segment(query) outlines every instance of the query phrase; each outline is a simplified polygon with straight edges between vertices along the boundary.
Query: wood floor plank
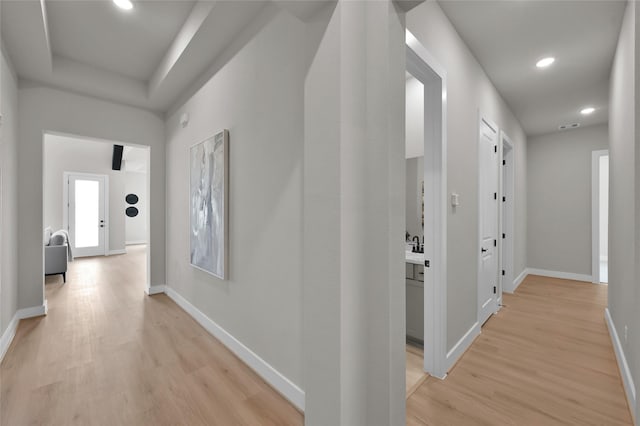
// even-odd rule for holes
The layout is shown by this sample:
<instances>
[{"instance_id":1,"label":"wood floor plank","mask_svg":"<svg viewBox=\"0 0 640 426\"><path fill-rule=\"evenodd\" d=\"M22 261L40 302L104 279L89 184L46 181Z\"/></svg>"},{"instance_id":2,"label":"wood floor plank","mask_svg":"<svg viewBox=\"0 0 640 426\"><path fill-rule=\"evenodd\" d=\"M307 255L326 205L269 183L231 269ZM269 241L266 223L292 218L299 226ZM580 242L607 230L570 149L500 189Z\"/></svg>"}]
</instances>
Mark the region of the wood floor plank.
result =
<instances>
[{"instance_id":1,"label":"wood floor plank","mask_svg":"<svg viewBox=\"0 0 640 426\"><path fill-rule=\"evenodd\" d=\"M0 425L7 425L226 425L302 425L304 416L165 295L145 296L144 291L146 263L144 246L132 246L127 255L76 259L70 266L64 286L58 276L47 277L45 290L49 309L48 316L21 321L15 338L0 367Z\"/></svg>"},{"instance_id":2,"label":"wood floor plank","mask_svg":"<svg viewBox=\"0 0 640 426\"><path fill-rule=\"evenodd\" d=\"M0 425L8 425L286 425L302 425L304 416L165 295L147 296L142 292L145 279L144 246L130 248L130 255L80 259L70 265L67 284L63 285L58 277L47 277L46 294L49 306L48 316L21 321L15 338L0 367ZM505 295L503 309L486 323L481 334L444 381L422 374L422 350L407 346L407 424L416 426L501 425L632 425L603 313L606 303L606 287L586 283L529 276L514 295Z\"/></svg>"},{"instance_id":3,"label":"wood floor plank","mask_svg":"<svg viewBox=\"0 0 640 426\"><path fill-rule=\"evenodd\" d=\"M480 335L443 382L429 377L407 400L407 424L420 425L631 425L631 418L604 318L604 310L607 304L607 287L588 283L535 276L528 276L514 295L504 294L504 308L485 324Z\"/></svg>"}]
</instances>

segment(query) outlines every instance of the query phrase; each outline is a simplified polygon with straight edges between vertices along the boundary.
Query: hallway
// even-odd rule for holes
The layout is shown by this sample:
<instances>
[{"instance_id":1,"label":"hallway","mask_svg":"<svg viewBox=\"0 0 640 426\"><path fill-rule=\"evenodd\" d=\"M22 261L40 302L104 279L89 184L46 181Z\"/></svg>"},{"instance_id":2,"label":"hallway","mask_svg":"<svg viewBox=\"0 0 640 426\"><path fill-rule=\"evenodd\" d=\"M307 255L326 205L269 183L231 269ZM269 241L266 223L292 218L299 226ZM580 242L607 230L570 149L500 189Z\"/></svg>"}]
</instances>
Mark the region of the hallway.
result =
<instances>
[{"instance_id":1,"label":"hallway","mask_svg":"<svg viewBox=\"0 0 640 426\"><path fill-rule=\"evenodd\" d=\"M504 308L486 323L481 334L443 382L429 377L407 401L407 425L413 425L592 425L631 425L631 419L622 384L604 317L604 310L607 305L607 286L529 275L513 295L504 294Z\"/></svg>"},{"instance_id":2,"label":"hallway","mask_svg":"<svg viewBox=\"0 0 640 426\"><path fill-rule=\"evenodd\" d=\"M149 297L144 294L146 246L129 246L127 255L78 259L70 264L65 286L59 276L47 277L46 294L49 309L48 316L21 321L15 338L1 366L1 425L45 424L50 425L223 425L240 424L285 425L301 423L302 415L167 297L163 295Z\"/></svg>"}]
</instances>

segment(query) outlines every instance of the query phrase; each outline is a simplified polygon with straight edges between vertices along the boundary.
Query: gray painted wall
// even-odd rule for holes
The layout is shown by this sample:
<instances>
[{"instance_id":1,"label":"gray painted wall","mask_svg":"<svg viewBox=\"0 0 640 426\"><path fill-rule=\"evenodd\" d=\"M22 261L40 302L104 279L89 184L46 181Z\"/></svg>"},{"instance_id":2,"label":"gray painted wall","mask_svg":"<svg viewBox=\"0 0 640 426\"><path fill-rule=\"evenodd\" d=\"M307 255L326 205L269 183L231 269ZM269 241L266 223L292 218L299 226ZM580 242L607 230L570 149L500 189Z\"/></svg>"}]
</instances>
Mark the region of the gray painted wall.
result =
<instances>
[{"instance_id":1,"label":"gray painted wall","mask_svg":"<svg viewBox=\"0 0 640 426\"><path fill-rule=\"evenodd\" d=\"M109 230L109 250L123 250L125 246L125 204L124 200L125 192L125 171L112 171L112 164L113 144L60 136L56 135L44 135L44 227L51 226L54 232L63 227L63 176L64 172L99 174L108 176L109 200L109 215L107 223Z\"/></svg>"},{"instance_id":2,"label":"gray painted wall","mask_svg":"<svg viewBox=\"0 0 640 426\"><path fill-rule=\"evenodd\" d=\"M41 306L44 300L43 285L43 263L37 260L43 258L42 232L43 228L43 132L52 132L150 146L150 201L153 214L150 227L150 281L152 285L163 285L165 281L165 176L164 172L165 162L164 127L162 119L150 112L135 108L55 89L46 88L30 82L21 83L18 91L19 127L18 177L19 189L18 205L19 215L19 308Z\"/></svg>"},{"instance_id":3,"label":"gray painted wall","mask_svg":"<svg viewBox=\"0 0 640 426\"><path fill-rule=\"evenodd\" d=\"M529 138L527 145L527 175L528 267L554 271L592 275L591 199L592 151L608 149L608 125L599 125Z\"/></svg>"},{"instance_id":4,"label":"gray painted wall","mask_svg":"<svg viewBox=\"0 0 640 426\"><path fill-rule=\"evenodd\" d=\"M526 137L521 126L436 2L426 2L407 13L407 27L441 64L446 69L448 82L447 104L448 170L448 193L455 192L460 193L460 204L454 212L449 206L447 247L448 275L447 307L448 319L447 341L449 348L453 347L473 325L477 320L477 274L479 250L478 240L478 157L479 111L488 119L496 123L508 136L514 144L515 154L515 200L514 275L518 276L526 267L526 166Z\"/></svg>"},{"instance_id":5,"label":"gray painted wall","mask_svg":"<svg viewBox=\"0 0 640 426\"><path fill-rule=\"evenodd\" d=\"M636 69L638 58L635 44L637 35L636 2L629 2L626 11L611 74L609 129L610 150L609 267L609 277L608 296L609 310L621 342L626 359L634 376L636 387L640 383L638 341L640 337L640 326L638 322L639 290L637 270L638 258L638 212L639 205L637 181L640 170L640 163L638 159L636 119L637 113L635 101L638 91ZM629 326L627 341L624 340L624 326Z\"/></svg>"},{"instance_id":6,"label":"gray painted wall","mask_svg":"<svg viewBox=\"0 0 640 426\"><path fill-rule=\"evenodd\" d=\"M2 123L0 130L0 235L0 336L4 333L17 310L18 292L18 260L17 256L18 242L18 215L17 202L18 198L17 185L18 172L17 163L18 142L17 137L17 117L18 112L17 79L8 59L2 50L0 69L0 112L2 116Z\"/></svg>"},{"instance_id":7,"label":"gray painted wall","mask_svg":"<svg viewBox=\"0 0 640 426\"><path fill-rule=\"evenodd\" d=\"M190 99L166 120L167 150L167 284L196 307L297 385L302 385L302 188L303 92L305 49L305 26L294 18L280 12ZM228 279L223 281L192 267L189 262L189 147L226 128L230 131L229 265ZM183 112L190 115L189 125L184 128L178 122Z\"/></svg>"}]
</instances>

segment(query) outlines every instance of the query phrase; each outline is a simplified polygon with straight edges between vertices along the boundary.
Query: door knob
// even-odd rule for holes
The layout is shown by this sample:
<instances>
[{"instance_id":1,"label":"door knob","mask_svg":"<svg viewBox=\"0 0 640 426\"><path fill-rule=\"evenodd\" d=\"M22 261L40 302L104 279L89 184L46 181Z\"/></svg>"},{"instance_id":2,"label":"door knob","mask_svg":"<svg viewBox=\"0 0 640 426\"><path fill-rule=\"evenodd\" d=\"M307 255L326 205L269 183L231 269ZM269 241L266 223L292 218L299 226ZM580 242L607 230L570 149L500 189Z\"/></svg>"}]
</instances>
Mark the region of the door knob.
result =
<instances>
[{"instance_id":1,"label":"door knob","mask_svg":"<svg viewBox=\"0 0 640 426\"><path fill-rule=\"evenodd\" d=\"M481 253L484 253L488 251L488 249L482 248L481 249Z\"/></svg>"}]
</instances>

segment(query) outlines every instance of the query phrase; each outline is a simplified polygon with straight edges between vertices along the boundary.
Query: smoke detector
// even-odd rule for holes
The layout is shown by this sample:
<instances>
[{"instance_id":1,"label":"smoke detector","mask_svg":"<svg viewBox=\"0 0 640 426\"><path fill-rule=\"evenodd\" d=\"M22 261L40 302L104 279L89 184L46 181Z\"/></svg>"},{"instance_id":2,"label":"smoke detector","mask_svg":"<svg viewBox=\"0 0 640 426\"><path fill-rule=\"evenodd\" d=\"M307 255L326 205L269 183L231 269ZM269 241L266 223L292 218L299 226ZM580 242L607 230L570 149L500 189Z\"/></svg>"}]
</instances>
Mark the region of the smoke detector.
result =
<instances>
[{"instance_id":1,"label":"smoke detector","mask_svg":"<svg viewBox=\"0 0 640 426\"><path fill-rule=\"evenodd\" d=\"M580 127L580 123L571 123L573 124L561 125L559 126L559 130L566 130L575 129L579 127Z\"/></svg>"}]
</instances>

